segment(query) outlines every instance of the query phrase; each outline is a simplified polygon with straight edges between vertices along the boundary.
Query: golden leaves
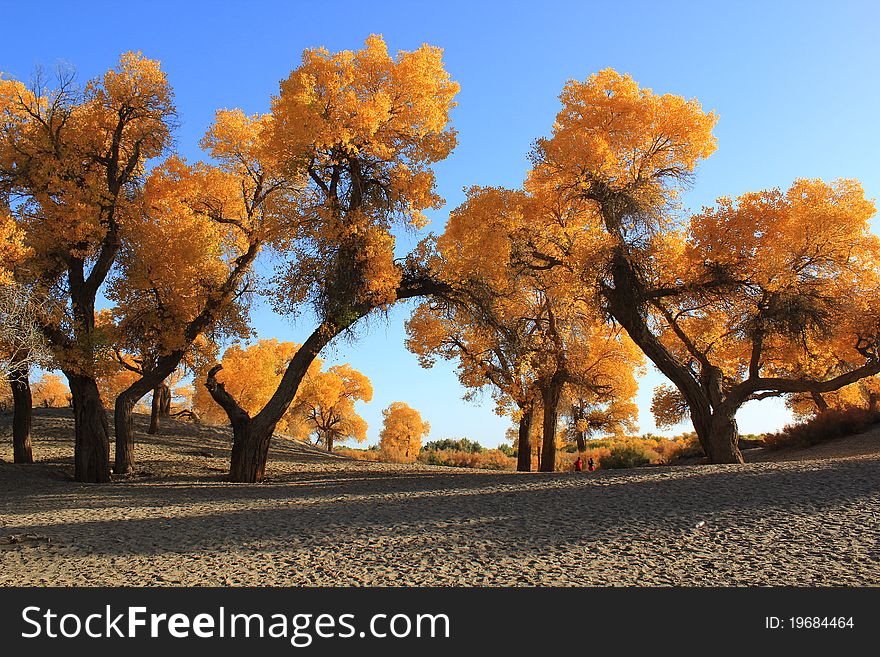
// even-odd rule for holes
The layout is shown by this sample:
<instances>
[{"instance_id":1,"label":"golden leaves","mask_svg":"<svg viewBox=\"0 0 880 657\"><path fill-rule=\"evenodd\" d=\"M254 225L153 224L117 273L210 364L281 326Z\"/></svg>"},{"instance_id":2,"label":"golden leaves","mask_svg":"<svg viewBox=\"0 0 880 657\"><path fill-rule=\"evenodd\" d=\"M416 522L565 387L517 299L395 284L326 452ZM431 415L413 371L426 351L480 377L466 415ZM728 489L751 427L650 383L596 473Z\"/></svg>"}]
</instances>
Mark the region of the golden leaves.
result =
<instances>
[{"instance_id":1,"label":"golden leaves","mask_svg":"<svg viewBox=\"0 0 880 657\"><path fill-rule=\"evenodd\" d=\"M347 364L330 367L326 372L316 372L308 377L298 392L291 413L293 419L291 425L297 425L299 435L304 438L313 434L329 449L335 441L350 439L360 442L366 440L367 423L356 413L355 404L357 400L368 402L372 399L373 391L370 379Z\"/></svg>"},{"instance_id":2,"label":"golden leaves","mask_svg":"<svg viewBox=\"0 0 880 657\"><path fill-rule=\"evenodd\" d=\"M430 430L430 424L423 421L419 412L403 402L393 402L390 406L383 410L383 428L380 434L380 450L384 459L397 462L415 462L421 447L422 439L427 436Z\"/></svg>"},{"instance_id":3,"label":"golden leaves","mask_svg":"<svg viewBox=\"0 0 880 657\"><path fill-rule=\"evenodd\" d=\"M303 290L310 288L322 311L358 303L380 306L393 302L400 274L393 261L392 224L400 221L421 229L427 222L424 212L443 203L435 191L434 163L448 156L455 145L455 131L447 125L458 87L443 68L441 50L426 45L413 52L401 52L392 58L381 36L372 35L361 50L332 53L322 48L305 51L301 65L281 83L279 95L272 100L272 126L263 133L264 150L273 152L280 167L304 171L310 182L299 205L302 219L292 245L297 258L279 278L288 296L305 297ZM330 270L331 274L318 281L310 273Z\"/></svg>"},{"instance_id":4,"label":"golden leaves","mask_svg":"<svg viewBox=\"0 0 880 657\"><path fill-rule=\"evenodd\" d=\"M585 82L569 81L560 96L563 107L556 118L551 139L538 140L538 149L545 164L552 164L553 175L565 178L568 183L587 189L595 179L617 189L678 178L693 170L700 159L708 157L716 148L716 138L711 134L718 117L712 112L704 113L698 101L685 99L671 94L657 95L647 88L642 88L628 75L621 75L610 68L590 76Z\"/></svg>"},{"instance_id":5,"label":"golden leaves","mask_svg":"<svg viewBox=\"0 0 880 657\"><path fill-rule=\"evenodd\" d=\"M11 216L0 211L0 285L5 285L11 283L15 265L27 257L31 251L24 244L24 231L19 227Z\"/></svg>"}]
</instances>

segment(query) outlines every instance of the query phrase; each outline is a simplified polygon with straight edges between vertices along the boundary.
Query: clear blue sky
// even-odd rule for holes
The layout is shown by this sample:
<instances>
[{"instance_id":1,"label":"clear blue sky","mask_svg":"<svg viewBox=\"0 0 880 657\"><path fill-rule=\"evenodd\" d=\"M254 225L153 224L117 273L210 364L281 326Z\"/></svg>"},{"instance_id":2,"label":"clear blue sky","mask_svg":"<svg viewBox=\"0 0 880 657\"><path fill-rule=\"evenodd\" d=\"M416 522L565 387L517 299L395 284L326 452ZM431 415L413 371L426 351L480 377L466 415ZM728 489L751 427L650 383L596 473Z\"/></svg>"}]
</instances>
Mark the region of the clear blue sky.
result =
<instances>
[{"instance_id":1,"label":"clear blue sky","mask_svg":"<svg viewBox=\"0 0 880 657\"><path fill-rule=\"evenodd\" d=\"M473 184L519 186L527 168L526 156L533 139L548 133L558 108L557 96L565 82L611 66L655 90L698 98L706 109L718 111L718 151L701 167L687 204L695 210L722 195L787 185L796 177L859 177L871 198L880 196L878 105L880 101L880 2L739 2L735 3L619 2L299 2L24 2L0 0L6 30L0 44L0 72L26 79L38 64L49 69L61 60L74 65L83 81L111 67L121 52L135 49L161 61L174 87L181 123L176 142L178 151L192 160L200 157L197 143L217 108L241 107L248 112L267 111L270 96L297 63L304 48L323 45L331 50L356 49L370 33L382 33L392 50L411 50L425 42L445 48L445 65L462 87L453 118L461 143L451 157L437 168L439 191L448 201L445 209L433 213L430 230L441 232L448 212L463 200L462 188ZM374 319L359 329L359 340L335 344L325 356L333 362L350 362L374 381L374 402L361 408L374 443L381 427L381 409L398 399L418 408L432 425L431 438L466 436L491 446L502 440L509 422L494 415L491 400L481 406L464 403L452 366L441 364L425 372L403 346L407 307L399 307L386 320ZM306 318L294 324L262 307L253 317L260 336L300 341L312 329ZM782 405L764 401L740 412L742 432L776 429L789 419ZM653 373L643 380L639 399L641 431L655 430L649 408L651 389L662 380Z\"/></svg>"}]
</instances>

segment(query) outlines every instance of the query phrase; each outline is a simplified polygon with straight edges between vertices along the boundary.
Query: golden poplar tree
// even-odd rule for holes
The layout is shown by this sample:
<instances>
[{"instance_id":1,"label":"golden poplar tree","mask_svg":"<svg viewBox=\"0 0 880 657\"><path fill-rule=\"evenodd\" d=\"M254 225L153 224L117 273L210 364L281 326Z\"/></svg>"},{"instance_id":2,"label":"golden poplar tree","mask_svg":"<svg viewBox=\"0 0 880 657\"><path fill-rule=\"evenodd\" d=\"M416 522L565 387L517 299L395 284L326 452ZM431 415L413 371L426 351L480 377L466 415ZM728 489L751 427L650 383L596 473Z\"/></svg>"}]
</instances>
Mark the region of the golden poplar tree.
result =
<instances>
[{"instance_id":1,"label":"golden poplar tree","mask_svg":"<svg viewBox=\"0 0 880 657\"><path fill-rule=\"evenodd\" d=\"M541 247L532 259L534 265L580 269L586 285L598 292L605 310L676 387L703 448L711 462L741 462L735 413L747 401L795 393L826 393L880 372L877 252L878 239L869 232L868 222L876 210L856 181L796 180L789 190L769 190L724 199L689 218L678 213L678 196L699 162L715 151L715 113L705 113L698 102L669 94L659 95L610 69L566 86L551 137L537 141L527 188L533 194L553 198L560 207L570 207L586 233L603 232L602 248L569 254ZM683 405L664 390L654 406L669 420Z\"/></svg>"},{"instance_id":2,"label":"golden poplar tree","mask_svg":"<svg viewBox=\"0 0 880 657\"><path fill-rule=\"evenodd\" d=\"M390 461L408 463L415 462L421 447L422 439L427 436L430 430L430 424L423 421L419 412L403 402L393 402L389 407L383 410L383 428L380 434L380 450L383 458Z\"/></svg>"},{"instance_id":3,"label":"golden poplar tree","mask_svg":"<svg viewBox=\"0 0 880 657\"><path fill-rule=\"evenodd\" d=\"M31 88L16 80L0 79L0 194L7 207L15 207L14 218L32 252L20 274L33 286L43 312L40 326L54 352L54 356L70 383L76 426L74 469L77 481L102 482L110 479L108 424L96 382L96 358L103 339L96 330L95 309L97 294L117 260L126 223L140 211L140 180L148 159L161 155L169 143L174 112L171 89L158 63L137 53L125 53L114 68L77 90L71 74L62 74L53 89L38 78Z\"/></svg>"},{"instance_id":4,"label":"golden poplar tree","mask_svg":"<svg viewBox=\"0 0 880 657\"><path fill-rule=\"evenodd\" d=\"M299 229L272 242L287 259L276 280L276 306L283 312L295 312L307 301L317 310L319 324L291 360L276 391L264 407L252 416L209 375L208 388L230 418L235 437L230 476L235 481L259 481L264 474L273 429L287 411L313 359L334 338L370 312L401 299L418 295L433 287L418 266L420 253L412 254L401 263L395 259L392 225L423 227L426 210L439 207L432 166L450 153L457 139L448 123L458 86L443 68L441 50L428 45L391 57L381 36L370 36L362 50L331 53L322 48L306 50L301 63L282 84L271 105L272 125L259 140L259 152L270 154L283 167L301 169L309 181L295 208Z\"/></svg>"}]
</instances>

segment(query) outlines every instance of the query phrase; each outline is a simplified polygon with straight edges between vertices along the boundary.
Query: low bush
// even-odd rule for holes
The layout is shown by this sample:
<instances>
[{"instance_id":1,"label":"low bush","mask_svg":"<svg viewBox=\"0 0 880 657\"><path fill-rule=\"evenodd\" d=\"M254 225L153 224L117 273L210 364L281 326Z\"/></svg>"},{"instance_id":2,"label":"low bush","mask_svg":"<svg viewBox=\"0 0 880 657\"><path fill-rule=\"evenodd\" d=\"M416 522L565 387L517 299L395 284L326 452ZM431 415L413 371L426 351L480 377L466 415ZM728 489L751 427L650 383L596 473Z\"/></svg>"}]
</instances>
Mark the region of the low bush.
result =
<instances>
[{"instance_id":1,"label":"low bush","mask_svg":"<svg viewBox=\"0 0 880 657\"><path fill-rule=\"evenodd\" d=\"M516 459L505 454L501 450L494 449L477 452L470 452L458 450L432 450L419 452L418 461L424 464L496 470L514 470L516 466Z\"/></svg>"},{"instance_id":2,"label":"low bush","mask_svg":"<svg viewBox=\"0 0 880 657\"><path fill-rule=\"evenodd\" d=\"M594 447L591 440L589 448L580 454L583 464L583 471L587 472L587 465L591 457L596 467L600 467L602 459L608 456L612 451L607 447ZM556 462L556 471L573 471L574 467L574 463L578 457L578 453L558 452Z\"/></svg>"},{"instance_id":3,"label":"low bush","mask_svg":"<svg viewBox=\"0 0 880 657\"><path fill-rule=\"evenodd\" d=\"M608 469L620 469L636 467L658 462L660 461L660 457L656 452L637 442L628 442L616 445L612 447L609 454L601 459L601 467Z\"/></svg>"},{"instance_id":4,"label":"low bush","mask_svg":"<svg viewBox=\"0 0 880 657\"><path fill-rule=\"evenodd\" d=\"M376 462L381 461L381 451L374 449L356 449L344 447L334 449L334 453L358 460Z\"/></svg>"},{"instance_id":5,"label":"low bush","mask_svg":"<svg viewBox=\"0 0 880 657\"><path fill-rule=\"evenodd\" d=\"M478 442L464 438L458 439L447 438L429 442L422 446L421 451L436 451L447 450L460 451L472 453L479 453L485 451L485 448L481 446Z\"/></svg>"},{"instance_id":6,"label":"low bush","mask_svg":"<svg viewBox=\"0 0 880 657\"><path fill-rule=\"evenodd\" d=\"M856 407L849 407L840 409L830 409L818 414L805 422L785 426L782 431L772 434L767 434L764 438L765 445L772 449L779 449L787 447L803 447L815 445L828 440L856 434L863 432L880 422L880 412L868 409Z\"/></svg>"}]
</instances>

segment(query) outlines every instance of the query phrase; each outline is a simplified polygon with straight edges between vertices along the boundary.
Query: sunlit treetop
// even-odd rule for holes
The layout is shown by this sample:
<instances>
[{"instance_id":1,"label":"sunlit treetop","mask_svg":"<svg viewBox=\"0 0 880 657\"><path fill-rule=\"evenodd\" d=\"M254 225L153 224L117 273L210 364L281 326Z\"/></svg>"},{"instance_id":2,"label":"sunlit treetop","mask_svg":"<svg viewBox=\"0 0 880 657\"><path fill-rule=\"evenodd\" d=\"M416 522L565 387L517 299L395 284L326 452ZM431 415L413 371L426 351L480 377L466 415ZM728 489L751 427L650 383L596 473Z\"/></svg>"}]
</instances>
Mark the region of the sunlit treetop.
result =
<instances>
[{"instance_id":1,"label":"sunlit treetop","mask_svg":"<svg viewBox=\"0 0 880 657\"><path fill-rule=\"evenodd\" d=\"M436 193L432 165L448 156L456 144L456 133L449 125L449 115L459 88L443 67L440 49L426 45L391 57L381 36L370 36L361 50L332 53L320 48L305 51L301 65L281 84L279 94L272 102L273 121L264 148L273 152L280 165L304 170L310 179L309 193L302 202L303 229L290 237L298 256L280 278L282 304L288 308L311 296L325 316L342 313L354 303L382 305L392 302L402 274L394 264L394 239L389 229L395 221L421 228L427 222L423 211L441 206L442 200Z\"/></svg>"},{"instance_id":2,"label":"sunlit treetop","mask_svg":"<svg viewBox=\"0 0 880 657\"><path fill-rule=\"evenodd\" d=\"M551 137L537 140L533 155L534 167L527 187L531 190L547 185L566 198L584 197L607 202L615 194L626 193L628 203L635 203L641 213L651 213L675 200L682 184L686 183L699 162L713 153L717 143L712 131L719 117L713 112L705 112L698 101L671 94L655 94L650 88L642 88L628 75L622 75L611 69L604 69L581 82L573 80L567 83L560 97L563 106L556 118Z\"/></svg>"},{"instance_id":3,"label":"sunlit treetop","mask_svg":"<svg viewBox=\"0 0 880 657\"><path fill-rule=\"evenodd\" d=\"M116 232L133 210L132 188L150 158L160 155L169 143L175 113L172 92L158 61L147 59L139 53L123 53L116 67L77 90L72 74L61 73L54 89L39 78L30 88L11 80L0 81L0 108L4 120L0 147L0 189L13 201L27 231L27 241L40 260L59 258L89 258L95 256L110 232Z\"/></svg>"}]
</instances>

